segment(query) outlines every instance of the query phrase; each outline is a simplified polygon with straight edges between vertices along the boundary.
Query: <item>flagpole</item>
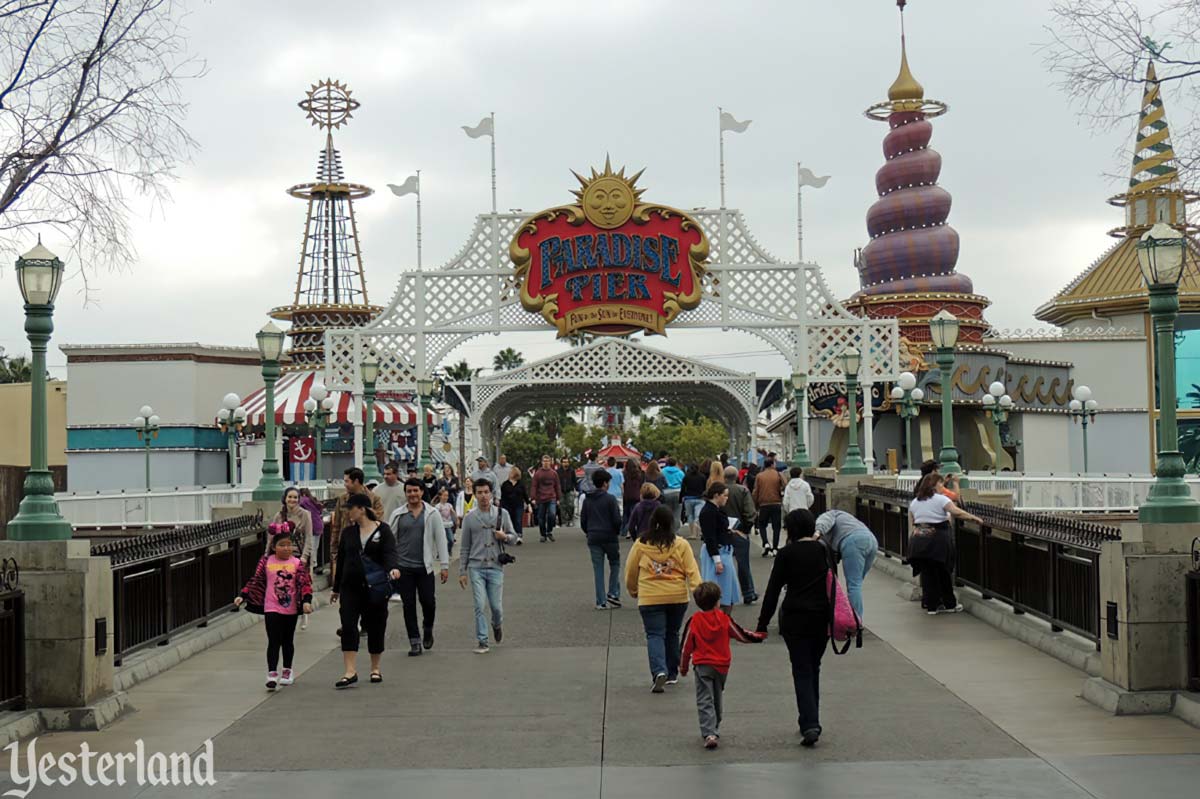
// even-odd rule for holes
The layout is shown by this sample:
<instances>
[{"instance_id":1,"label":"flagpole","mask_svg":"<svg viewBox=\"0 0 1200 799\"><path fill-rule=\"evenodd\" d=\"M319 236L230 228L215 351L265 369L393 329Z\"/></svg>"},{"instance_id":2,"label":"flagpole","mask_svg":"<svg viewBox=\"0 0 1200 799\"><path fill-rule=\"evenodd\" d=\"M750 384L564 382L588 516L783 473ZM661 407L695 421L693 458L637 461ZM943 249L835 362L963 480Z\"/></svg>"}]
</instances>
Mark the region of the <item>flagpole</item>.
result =
<instances>
[{"instance_id":1,"label":"flagpole","mask_svg":"<svg viewBox=\"0 0 1200 799\"><path fill-rule=\"evenodd\" d=\"M725 195L725 173L724 154L723 139L724 129L721 123L721 116L723 109L718 106L719 118L719 165L720 187L720 208L724 209L726 204Z\"/></svg>"},{"instance_id":2,"label":"flagpole","mask_svg":"<svg viewBox=\"0 0 1200 799\"><path fill-rule=\"evenodd\" d=\"M495 115L493 111L490 114L492 132L490 138L491 142L490 146L491 154L491 188L492 210L493 215L497 213L496 169L495 129L494 120Z\"/></svg>"},{"instance_id":3,"label":"flagpole","mask_svg":"<svg viewBox=\"0 0 1200 799\"><path fill-rule=\"evenodd\" d=\"M421 205L420 170L416 170L417 183L416 190L416 229L417 251L417 262L418 270L421 271L422 267L422 238Z\"/></svg>"},{"instance_id":4,"label":"flagpole","mask_svg":"<svg viewBox=\"0 0 1200 799\"><path fill-rule=\"evenodd\" d=\"M800 171L801 167L800 162L797 162L797 225L798 247L798 262L803 263L803 244L802 221L802 180Z\"/></svg>"}]
</instances>

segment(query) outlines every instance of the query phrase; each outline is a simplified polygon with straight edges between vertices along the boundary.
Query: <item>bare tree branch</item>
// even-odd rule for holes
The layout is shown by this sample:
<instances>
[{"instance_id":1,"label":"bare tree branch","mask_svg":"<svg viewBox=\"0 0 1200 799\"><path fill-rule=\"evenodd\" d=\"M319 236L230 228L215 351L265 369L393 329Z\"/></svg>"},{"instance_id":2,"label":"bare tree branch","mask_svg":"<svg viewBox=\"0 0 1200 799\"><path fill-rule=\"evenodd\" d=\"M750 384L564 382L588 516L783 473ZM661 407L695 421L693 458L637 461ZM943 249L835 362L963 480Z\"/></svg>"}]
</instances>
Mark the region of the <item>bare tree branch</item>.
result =
<instances>
[{"instance_id":1,"label":"bare tree branch","mask_svg":"<svg viewBox=\"0 0 1200 799\"><path fill-rule=\"evenodd\" d=\"M1140 0L1056 0L1050 10L1053 23L1045 28L1050 39L1040 46L1046 67L1057 77L1056 84L1077 110L1082 121L1098 133L1124 129L1132 131L1133 121L1138 115L1147 62L1154 59L1158 84L1163 87L1181 181L1194 186L1200 179L1198 116L1200 105L1200 0ZM1114 164L1121 164L1127 177L1133 139L1129 139L1114 153Z\"/></svg>"},{"instance_id":2,"label":"bare tree branch","mask_svg":"<svg viewBox=\"0 0 1200 799\"><path fill-rule=\"evenodd\" d=\"M100 269L125 267L136 257L129 229L130 200L138 193L164 202L179 167L189 159L197 145L182 125L187 108L181 97L181 81L203 75L204 66L186 50L184 0L0 0L0 147L0 249L16 250L32 239L32 228L48 228L70 241L70 253L59 253L80 266L86 283L87 274Z\"/></svg>"}]
</instances>

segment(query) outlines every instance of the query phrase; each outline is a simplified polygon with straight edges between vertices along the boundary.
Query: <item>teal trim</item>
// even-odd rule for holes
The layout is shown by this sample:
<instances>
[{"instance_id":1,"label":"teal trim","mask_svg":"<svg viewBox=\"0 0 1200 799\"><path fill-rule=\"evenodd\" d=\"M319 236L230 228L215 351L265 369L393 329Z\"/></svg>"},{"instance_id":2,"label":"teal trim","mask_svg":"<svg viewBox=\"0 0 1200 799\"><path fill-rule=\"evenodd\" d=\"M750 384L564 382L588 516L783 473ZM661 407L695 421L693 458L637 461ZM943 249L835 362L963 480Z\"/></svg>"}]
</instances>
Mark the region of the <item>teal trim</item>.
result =
<instances>
[{"instance_id":1,"label":"teal trim","mask_svg":"<svg viewBox=\"0 0 1200 799\"><path fill-rule=\"evenodd\" d=\"M108 450L144 450L145 446L133 428L83 428L67 430L67 451ZM151 448L227 450L227 439L217 428L170 427L160 428L158 437L152 441Z\"/></svg>"}]
</instances>

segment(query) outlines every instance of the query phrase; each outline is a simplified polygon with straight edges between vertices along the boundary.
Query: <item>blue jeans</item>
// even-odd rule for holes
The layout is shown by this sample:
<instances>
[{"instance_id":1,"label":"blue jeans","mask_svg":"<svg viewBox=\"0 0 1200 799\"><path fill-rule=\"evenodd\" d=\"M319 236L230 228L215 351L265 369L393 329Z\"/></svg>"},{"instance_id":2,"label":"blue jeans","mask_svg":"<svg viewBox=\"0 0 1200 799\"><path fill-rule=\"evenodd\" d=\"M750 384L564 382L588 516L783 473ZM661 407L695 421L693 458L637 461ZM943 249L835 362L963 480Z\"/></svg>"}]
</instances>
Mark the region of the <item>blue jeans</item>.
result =
<instances>
[{"instance_id":1,"label":"blue jeans","mask_svg":"<svg viewBox=\"0 0 1200 799\"><path fill-rule=\"evenodd\" d=\"M748 538L741 535L733 535L733 550L736 561L737 574L740 585L743 601L749 602L758 598L751 573L750 542Z\"/></svg>"},{"instance_id":2,"label":"blue jeans","mask_svg":"<svg viewBox=\"0 0 1200 799\"><path fill-rule=\"evenodd\" d=\"M620 550L618 541L610 541L602 543L588 543L594 574L596 597L596 606L606 605L608 596L620 597ZM604 571L604 561L606 557L609 563L610 571L607 590L605 594Z\"/></svg>"},{"instance_id":3,"label":"blue jeans","mask_svg":"<svg viewBox=\"0 0 1200 799\"><path fill-rule=\"evenodd\" d=\"M473 567L468 570L474 602L476 633L478 642L486 645L489 639L487 620L484 610L485 604L490 606L492 626L501 628L503 619L502 601L503 581L503 570L498 567L487 567L479 568Z\"/></svg>"},{"instance_id":4,"label":"blue jeans","mask_svg":"<svg viewBox=\"0 0 1200 799\"><path fill-rule=\"evenodd\" d=\"M878 541L871 532L861 531L852 534L843 539L840 545L843 572L846 582L846 590L850 604L861 619L863 615L862 585L866 575L870 572L878 551Z\"/></svg>"},{"instance_id":5,"label":"blue jeans","mask_svg":"<svg viewBox=\"0 0 1200 799\"><path fill-rule=\"evenodd\" d=\"M537 509L537 520L541 537L545 537L553 531L557 517L558 510L557 501L538 502Z\"/></svg>"},{"instance_id":6,"label":"blue jeans","mask_svg":"<svg viewBox=\"0 0 1200 799\"><path fill-rule=\"evenodd\" d=\"M672 679L678 675L681 651L680 646L679 635L688 607L688 603L639 606L646 637L649 666L652 677L664 672Z\"/></svg>"},{"instance_id":7,"label":"blue jeans","mask_svg":"<svg viewBox=\"0 0 1200 799\"><path fill-rule=\"evenodd\" d=\"M684 497L683 502L688 523L696 523L698 519L698 515L704 504L705 499L698 497Z\"/></svg>"}]
</instances>

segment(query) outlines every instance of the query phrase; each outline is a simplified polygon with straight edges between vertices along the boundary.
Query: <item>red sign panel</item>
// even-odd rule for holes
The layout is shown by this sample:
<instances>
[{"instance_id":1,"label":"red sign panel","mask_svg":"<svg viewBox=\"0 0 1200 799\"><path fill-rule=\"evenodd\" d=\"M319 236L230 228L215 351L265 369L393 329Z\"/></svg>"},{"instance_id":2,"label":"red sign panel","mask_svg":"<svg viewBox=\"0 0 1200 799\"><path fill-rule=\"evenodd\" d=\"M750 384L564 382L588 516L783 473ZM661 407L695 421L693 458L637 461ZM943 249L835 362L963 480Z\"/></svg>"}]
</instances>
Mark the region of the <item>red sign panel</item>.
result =
<instances>
[{"instance_id":1,"label":"red sign panel","mask_svg":"<svg viewBox=\"0 0 1200 799\"><path fill-rule=\"evenodd\" d=\"M625 179L623 170L615 175L606 163L605 172L581 181L580 204L549 209L531 217L520 227L509 248L521 286L521 301L526 310L537 311L558 328L560 338L583 328L592 333L621 335L640 329L659 334L682 311L698 306L709 248L707 238L694 219L677 209L638 202L641 191L634 184L638 175Z\"/></svg>"},{"instance_id":2,"label":"red sign panel","mask_svg":"<svg viewBox=\"0 0 1200 799\"><path fill-rule=\"evenodd\" d=\"M294 437L290 439L289 448L290 461L293 463L315 463L316 459L315 440L312 436L306 437Z\"/></svg>"}]
</instances>

